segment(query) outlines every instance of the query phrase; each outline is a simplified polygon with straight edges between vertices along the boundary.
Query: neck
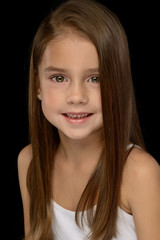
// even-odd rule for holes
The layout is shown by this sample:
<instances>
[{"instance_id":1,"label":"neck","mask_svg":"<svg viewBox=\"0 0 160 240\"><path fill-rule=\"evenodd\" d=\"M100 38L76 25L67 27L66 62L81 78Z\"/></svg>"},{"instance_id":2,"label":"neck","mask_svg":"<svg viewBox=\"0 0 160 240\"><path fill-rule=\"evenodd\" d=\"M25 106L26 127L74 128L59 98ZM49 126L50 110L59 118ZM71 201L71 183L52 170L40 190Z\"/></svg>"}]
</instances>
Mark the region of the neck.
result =
<instances>
[{"instance_id":1,"label":"neck","mask_svg":"<svg viewBox=\"0 0 160 240\"><path fill-rule=\"evenodd\" d=\"M90 166L97 164L101 155L103 146L102 141L102 131L101 131L94 133L85 139L79 140L70 139L63 134L64 133L59 133L60 137L60 143L58 151L59 159L64 159L62 160L73 166L85 166L89 164L91 164Z\"/></svg>"}]
</instances>

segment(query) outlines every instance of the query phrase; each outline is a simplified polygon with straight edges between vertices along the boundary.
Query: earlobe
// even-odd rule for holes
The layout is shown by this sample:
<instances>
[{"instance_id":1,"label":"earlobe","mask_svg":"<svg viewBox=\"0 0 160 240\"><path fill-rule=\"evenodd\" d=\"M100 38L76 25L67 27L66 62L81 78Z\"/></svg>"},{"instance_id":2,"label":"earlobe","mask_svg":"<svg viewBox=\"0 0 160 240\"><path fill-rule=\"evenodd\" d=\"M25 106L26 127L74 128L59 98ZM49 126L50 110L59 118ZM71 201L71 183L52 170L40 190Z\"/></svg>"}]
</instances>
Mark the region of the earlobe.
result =
<instances>
[{"instance_id":1,"label":"earlobe","mask_svg":"<svg viewBox=\"0 0 160 240\"><path fill-rule=\"evenodd\" d=\"M37 97L40 101L41 99L41 94L40 87L40 83L38 75L38 71L36 70L35 69L36 83L37 93Z\"/></svg>"},{"instance_id":2,"label":"earlobe","mask_svg":"<svg viewBox=\"0 0 160 240\"><path fill-rule=\"evenodd\" d=\"M37 92L37 97L40 101L41 99L41 95L40 84L39 79L37 74L36 79L37 90L38 94Z\"/></svg>"},{"instance_id":3,"label":"earlobe","mask_svg":"<svg viewBox=\"0 0 160 240\"><path fill-rule=\"evenodd\" d=\"M37 97L40 101L41 100L41 96L40 89L38 89L38 92Z\"/></svg>"},{"instance_id":4,"label":"earlobe","mask_svg":"<svg viewBox=\"0 0 160 240\"><path fill-rule=\"evenodd\" d=\"M38 99L41 100L41 97L40 92L37 96Z\"/></svg>"}]
</instances>

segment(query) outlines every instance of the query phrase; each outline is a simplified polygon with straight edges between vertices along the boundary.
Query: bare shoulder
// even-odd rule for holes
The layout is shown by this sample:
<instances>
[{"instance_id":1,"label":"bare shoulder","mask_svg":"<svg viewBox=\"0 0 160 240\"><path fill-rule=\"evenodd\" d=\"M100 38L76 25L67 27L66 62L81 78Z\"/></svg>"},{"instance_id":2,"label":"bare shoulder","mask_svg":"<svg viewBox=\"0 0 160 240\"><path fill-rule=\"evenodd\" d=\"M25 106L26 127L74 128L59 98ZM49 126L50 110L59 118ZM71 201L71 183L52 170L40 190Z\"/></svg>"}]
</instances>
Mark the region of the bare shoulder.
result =
<instances>
[{"instance_id":1,"label":"bare shoulder","mask_svg":"<svg viewBox=\"0 0 160 240\"><path fill-rule=\"evenodd\" d=\"M135 147L131 152L128 157L126 163L124 171L124 175L123 179L125 187L128 205L132 213L135 222L138 239L156 239L158 240L158 236L160 236L160 228L159 230L160 219L160 167L157 161L148 153L137 147Z\"/></svg>"},{"instance_id":2,"label":"bare shoulder","mask_svg":"<svg viewBox=\"0 0 160 240\"><path fill-rule=\"evenodd\" d=\"M31 145L29 145L27 146L21 150L21 151L18 156L18 171L19 183L22 197L23 203L25 202L24 199L25 201L27 194L28 196L27 190L27 186L26 181L28 169L30 163L32 158L32 149Z\"/></svg>"},{"instance_id":3,"label":"bare shoulder","mask_svg":"<svg viewBox=\"0 0 160 240\"><path fill-rule=\"evenodd\" d=\"M31 145L27 145L27 146L23 148L20 152L18 156L18 168L22 169L21 168L22 166L24 167L28 167L32 158L32 147Z\"/></svg>"},{"instance_id":4,"label":"bare shoulder","mask_svg":"<svg viewBox=\"0 0 160 240\"><path fill-rule=\"evenodd\" d=\"M23 203L25 202L24 199L25 201L27 194L28 196L27 190L27 186L26 181L28 169L30 163L32 158L32 149L31 145L29 145L27 146L21 150L21 151L18 156L18 170L19 182L22 198Z\"/></svg>"},{"instance_id":5,"label":"bare shoulder","mask_svg":"<svg viewBox=\"0 0 160 240\"><path fill-rule=\"evenodd\" d=\"M30 226L29 219L29 193L28 193L26 180L27 176L28 168L32 158L32 147L33 146L29 145L22 149L18 156L18 170L19 182L21 194L23 204L24 218L25 236L29 231Z\"/></svg>"},{"instance_id":6,"label":"bare shoulder","mask_svg":"<svg viewBox=\"0 0 160 240\"><path fill-rule=\"evenodd\" d=\"M154 178L159 177L160 171L160 167L158 163L150 154L143 150L137 147L135 147L131 152L128 157L126 163L125 168L125 172L130 179L130 180L134 180L132 178L136 179L138 177L143 178L151 176Z\"/></svg>"},{"instance_id":7,"label":"bare shoulder","mask_svg":"<svg viewBox=\"0 0 160 240\"><path fill-rule=\"evenodd\" d=\"M125 165L124 172L124 179L128 194L131 194L132 198L134 198L133 193L134 195L134 189L136 194L138 190L138 186L142 185L148 187L152 184L160 184L160 167L157 161L148 153L141 149L137 147L135 147L131 152L128 157Z\"/></svg>"}]
</instances>

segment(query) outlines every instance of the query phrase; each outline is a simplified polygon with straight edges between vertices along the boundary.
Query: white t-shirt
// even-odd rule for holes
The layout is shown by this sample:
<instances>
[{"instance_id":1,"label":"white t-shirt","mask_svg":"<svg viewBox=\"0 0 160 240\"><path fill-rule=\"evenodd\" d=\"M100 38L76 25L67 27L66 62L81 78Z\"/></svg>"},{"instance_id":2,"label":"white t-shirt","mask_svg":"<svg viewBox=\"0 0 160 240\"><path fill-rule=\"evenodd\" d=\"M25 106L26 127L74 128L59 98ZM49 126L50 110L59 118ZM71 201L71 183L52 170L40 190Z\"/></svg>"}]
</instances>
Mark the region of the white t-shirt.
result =
<instances>
[{"instance_id":1,"label":"white t-shirt","mask_svg":"<svg viewBox=\"0 0 160 240\"><path fill-rule=\"evenodd\" d=\"M84 212L84 228L82 229L78 227L75 221L75 212L65 209L53 201L54 216L52 224L52 230L54 238L54 240L90 240L86 237L90 233L90 229L87 225L86 217L87 211ZM112 240L137 240L134 222L133 217L132 215L128 214L120 208L118 206L117 232L117 236L116 238L112 238ZM81 217L81 214L78 216Z\"/></svg>"}]
</instances>

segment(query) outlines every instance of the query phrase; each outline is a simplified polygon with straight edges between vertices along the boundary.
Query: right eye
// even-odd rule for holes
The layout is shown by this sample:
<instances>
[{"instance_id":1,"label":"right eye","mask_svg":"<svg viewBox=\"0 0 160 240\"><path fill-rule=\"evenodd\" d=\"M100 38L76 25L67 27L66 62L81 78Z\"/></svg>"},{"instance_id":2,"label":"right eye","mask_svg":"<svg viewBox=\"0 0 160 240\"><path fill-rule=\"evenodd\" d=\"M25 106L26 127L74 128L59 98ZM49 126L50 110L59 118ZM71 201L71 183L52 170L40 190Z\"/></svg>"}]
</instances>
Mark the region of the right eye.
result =
<instances>
[{"instance_id":1,"label":"right eye","mask_svg":"<svg viewBox=\"0 0 160 240\"><path fill-rule=\"evenodd\" d=\"M60 83L68 81L67 80L64 76L58 75L54 76L53 76L50 78L54 81Z\"/></svg>"}]
</instances>

